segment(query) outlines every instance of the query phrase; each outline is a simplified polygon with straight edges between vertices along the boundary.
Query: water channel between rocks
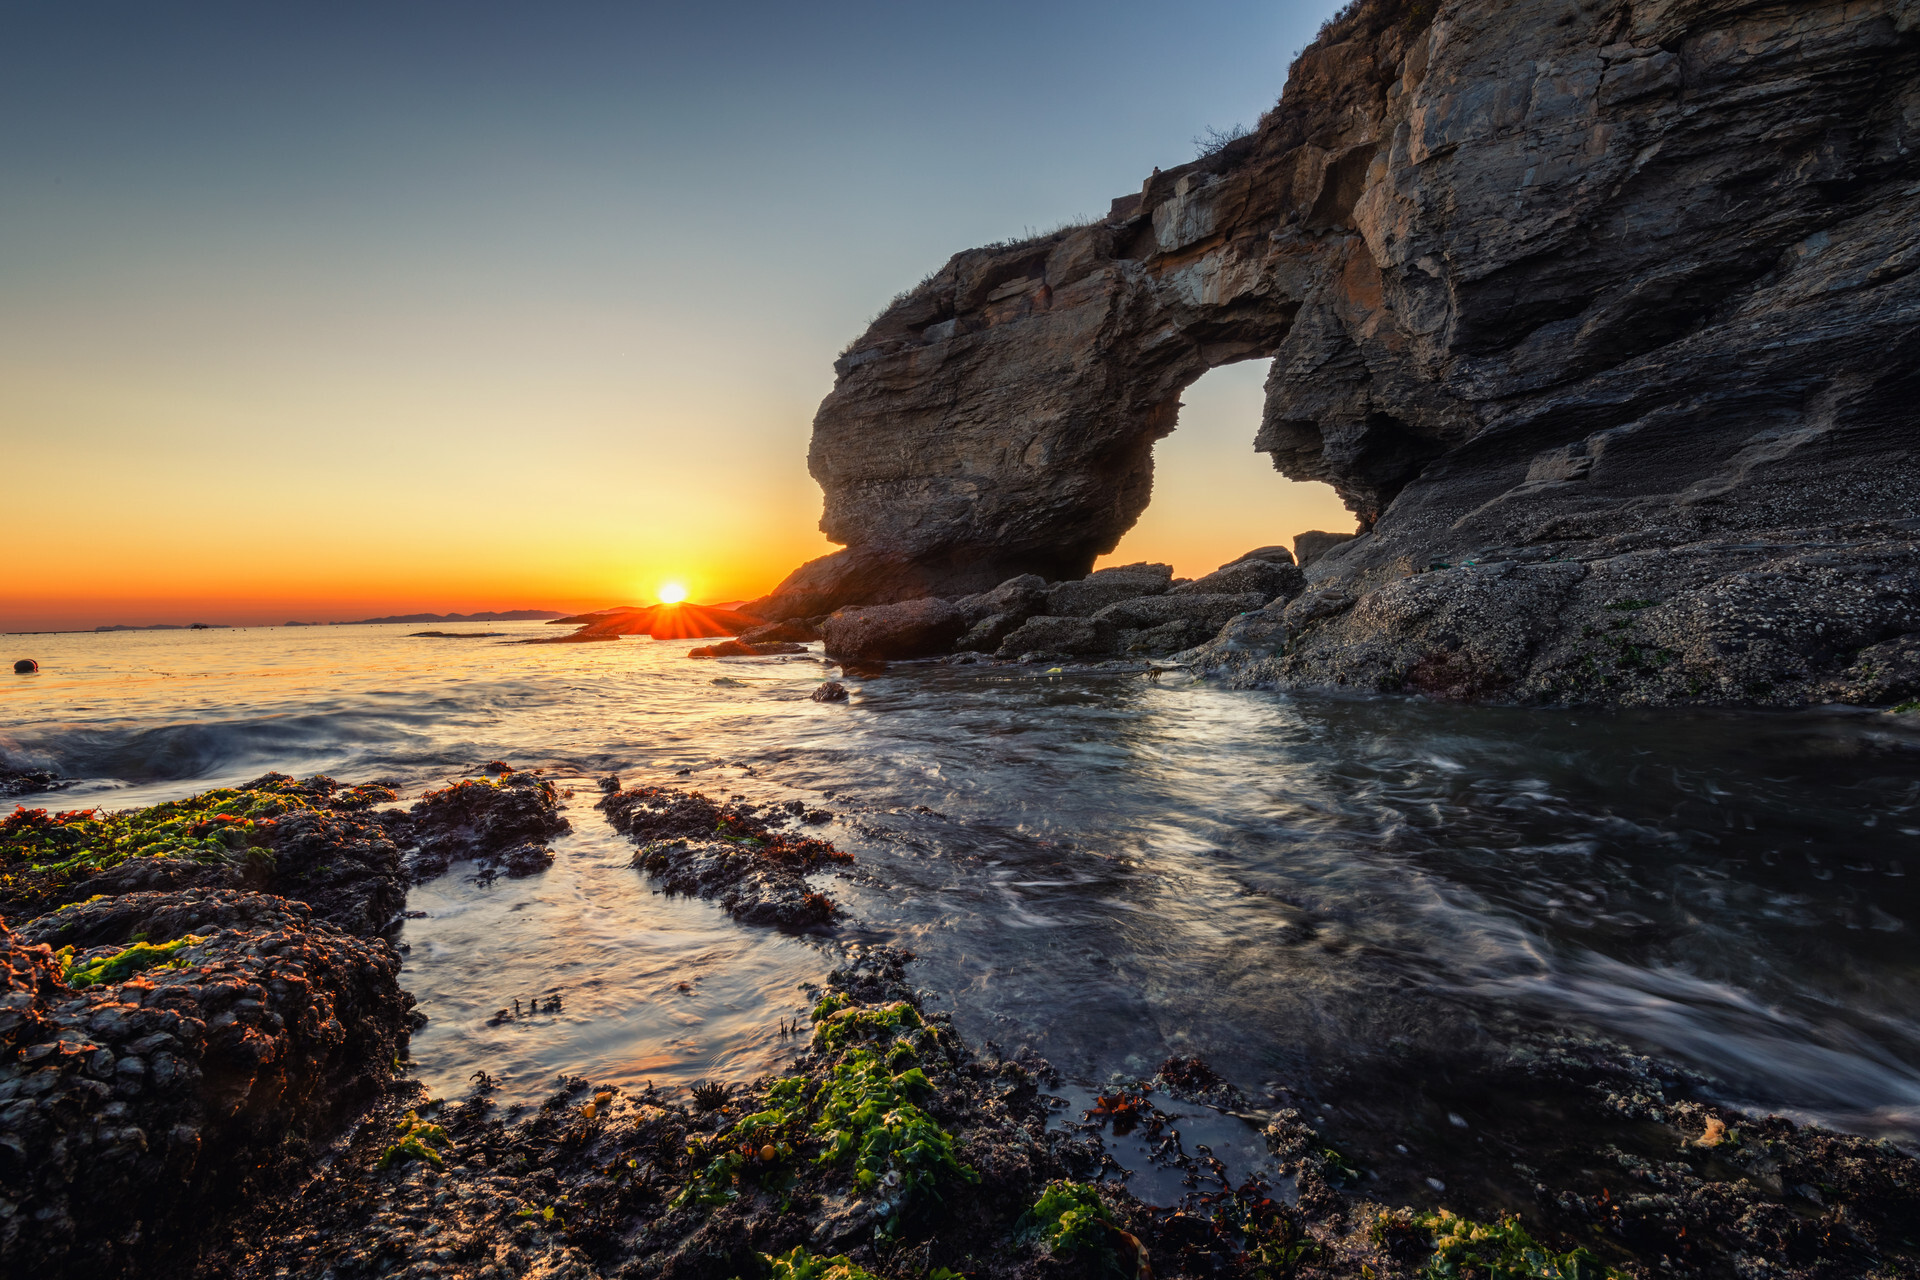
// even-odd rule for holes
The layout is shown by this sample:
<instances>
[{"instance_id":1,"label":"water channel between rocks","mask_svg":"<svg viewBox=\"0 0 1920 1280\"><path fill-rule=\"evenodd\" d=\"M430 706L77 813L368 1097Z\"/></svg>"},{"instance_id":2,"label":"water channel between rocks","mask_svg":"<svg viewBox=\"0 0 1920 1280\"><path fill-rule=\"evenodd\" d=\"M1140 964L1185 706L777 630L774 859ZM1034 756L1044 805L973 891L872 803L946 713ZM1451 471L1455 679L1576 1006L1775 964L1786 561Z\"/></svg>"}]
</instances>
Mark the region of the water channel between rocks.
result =
<instances>
[{"instance_id":1,"label":"water channel between rocks","mask_svg":"<svg viewBox=\"0 0 1920 1280\"><path fill-rule=\"evenodd\" d=\"M1872 713L1568 712L1285 697L1111 673L903 665L851 684L851 705L810 702L818 661L689 661L684 642L535 647L410 639L396 626L34 637L44 673L0 692L1 752L84 780L45 804L132 806L276 770L399 779L412 793L494 758L554 771L574 827L544 875L481 884L465 866L411 891L404 979L431 1020L412 1045L418 1078L444 1095L485 1069L510 1103L542 1097L561 1073L626 1084L748 1079L777 1068L799 1043L779 1033L849 943L888 942L919 954L909 974L973 1042L1046 1056L1074 1089L1148 1077L1168 1054L1199 1055L1262 1107L1296 1106L1324 1127L1443 1148L1500 1100L1475 1093L1468 1062L1565 1028L1614 1037L1704 1074L1707 1095L1910 1143L1920 1137L1920 887L1920 737L1907 718ZM856 855L851 870L819 883L844 909L834 936L796 937L736 925L711 904L655 894L592 803L605 772L762 802L798 798L835 814L817 833Z\"/></svg>"}]
</instances>

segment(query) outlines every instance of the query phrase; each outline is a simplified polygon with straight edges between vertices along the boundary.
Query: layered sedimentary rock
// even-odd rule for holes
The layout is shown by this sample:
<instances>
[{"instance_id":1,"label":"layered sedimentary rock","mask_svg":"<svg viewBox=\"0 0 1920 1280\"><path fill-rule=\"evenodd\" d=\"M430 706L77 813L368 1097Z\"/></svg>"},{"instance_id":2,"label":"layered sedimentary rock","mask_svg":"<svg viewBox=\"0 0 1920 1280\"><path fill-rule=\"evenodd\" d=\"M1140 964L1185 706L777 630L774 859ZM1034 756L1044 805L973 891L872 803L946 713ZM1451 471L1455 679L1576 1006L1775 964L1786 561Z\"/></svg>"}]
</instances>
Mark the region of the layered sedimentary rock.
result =
<instances>
[{"instance_id":1,"label":"layered sedimentary rock","mask_svg":"<svg viewBox=\"0 0 1920 1280\"><path fill-rule=\"evenodd\" d=\"M822 528L848 549L802 568L754 613L806 617L848 604L981 592L1019 574L1078 578L1129 529L1150 498L1153 442L1175 428L1180 392L1211 366L1274 357L1255 447L1291 478L1329 482L1356 514L1362 535L1315 558L1309 597L1197 659L1242 681L1419 689L1452 696L1767 701L1909 697L1919 683L1920 481L1912 465L1920 358L1920 6L1910 0L1777 4L1673 0L1458 0L1437 6L1363 0L1295 62L1281 102L1249 137L1150 179L1099 223L961 254L889 308L848 351L816 421L810 463L827 496Z\"/></svg>"}]
</instances>

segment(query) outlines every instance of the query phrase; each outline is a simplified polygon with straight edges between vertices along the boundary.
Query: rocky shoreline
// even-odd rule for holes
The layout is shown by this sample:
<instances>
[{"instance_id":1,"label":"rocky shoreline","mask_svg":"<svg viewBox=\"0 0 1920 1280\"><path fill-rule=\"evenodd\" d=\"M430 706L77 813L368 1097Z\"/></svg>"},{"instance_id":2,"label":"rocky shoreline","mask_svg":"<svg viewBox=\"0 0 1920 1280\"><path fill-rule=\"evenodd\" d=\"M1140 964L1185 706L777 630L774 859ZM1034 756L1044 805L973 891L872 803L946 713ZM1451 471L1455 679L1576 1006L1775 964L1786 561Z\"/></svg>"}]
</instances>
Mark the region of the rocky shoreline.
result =
<instances>
[{"instance_id":1,"label":"rocky shoreline","mask_svg":"<svg viewBox=\"0 0 1920 1280\"><path fill-rule=\"evenodd\" d=\"M1907 633L1920 576L1920 552L1903 525L1862 525L1843 530L1783 530L1776 539L1667 548L1616 538L1599 545L1507 549L1457 563L1436 563L1357 595L1330 568L1359 538L1322 548L1304 572L1285 547L1261 547L1197 580L1175 579L1167 564L1118 565L1063 583L1023 574L989 591L951 600L929 597L885 605L843 607L830 614L751 629L736 644L741 654L761 650L755 638L774 634L822 639L828 658L857 665L939 657L949 662L1130 663L1147 669L1176 667L1235 688L1307 688L1556 706L1851 705L1909 709L1920 692L1920 633ZM1746 570L1733 581L1692 561L1740 556ZM1439 630L1451 638L1443 653L1427 642Z\"/></svg>"},{"instance_id":2,"label":"rocky shoreline","mask_svg":"<svg viewBox=\"0 0 1920 1280\"><path fill-rule=\"evenodd\" d=\"M407 884L466 858L485 876L565 827L552 782L499 765L400 808L391 786L278 776L130 815L15 814L0 837L9 915L0 937L0 1264L49 1277L672 1277L1235 1276L1920 1276L1920 1163L1889 1145L1741 1113L1706 1102L1690 1073L1574 1031L1519 1030L1452 1058L1361 1064L1333 1089L1251 1097L1194 1059L1169 1059L1152 1079L1108 1081L1089 1107L1066 1104L1063 1083L1043 1059L965 1043L907 981L908 952L852 943L798 1027L790 1072L749 1084L632 1093L568 1077L539 1108L497 1107L484 1071L465 1100L427 1098L400 1070L415 1016L389 936ZM805 878L847 857L803 830L828 815L606 779L599 808L637 844L634 864L662 890L707 897L745 923L832 932L838 909ZM1146 1205L1129 1193L1115 1143L1130 1133L1185 1187L1176 1204ZM1233 1171L1181 1128L1205 1119L1258 1127L1270 1165ZM1433 1122L1373 1133L1363 1119L1383 1095ZM1444 1147L1455 1148L1446 1187L1418 1171ZM1358 1117L1335 1143L1320 1132L1335 1110ZM36 862L59 837L66 863Z\"/></svg>"}]
</instances>

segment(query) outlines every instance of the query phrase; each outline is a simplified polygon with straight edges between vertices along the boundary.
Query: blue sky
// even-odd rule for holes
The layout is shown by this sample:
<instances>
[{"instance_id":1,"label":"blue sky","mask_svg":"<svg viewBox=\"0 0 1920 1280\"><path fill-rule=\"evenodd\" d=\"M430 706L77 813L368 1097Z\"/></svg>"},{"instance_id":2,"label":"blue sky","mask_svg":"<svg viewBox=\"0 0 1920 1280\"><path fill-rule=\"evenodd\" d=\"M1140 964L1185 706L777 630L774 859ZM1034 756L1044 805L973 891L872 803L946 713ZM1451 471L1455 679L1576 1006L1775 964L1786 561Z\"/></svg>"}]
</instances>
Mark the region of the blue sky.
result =
<instances>
[{"instance_id":1,"label":"blue sky","mask_svg":"<svg viewBox=\"0 0 1920 1280\"><path fill-rule=\"evenodd\" d=\"M21 473L52 476L0 515L0 532L47 548L0 599L0 626L214 607L356 609L381 603L505 608L504 591L570 604L641 594L660 573L679 572L710 598L763 590L782 564L825 551L804 459L808 426L838 351L886 302L960 249L1101 212L1152 170L1189 159L1199 131L1253 121L1278 97L1287 65L1333 4L942 4L63 4L0 7L0 443Z\"/></svg>"}]
</instances>

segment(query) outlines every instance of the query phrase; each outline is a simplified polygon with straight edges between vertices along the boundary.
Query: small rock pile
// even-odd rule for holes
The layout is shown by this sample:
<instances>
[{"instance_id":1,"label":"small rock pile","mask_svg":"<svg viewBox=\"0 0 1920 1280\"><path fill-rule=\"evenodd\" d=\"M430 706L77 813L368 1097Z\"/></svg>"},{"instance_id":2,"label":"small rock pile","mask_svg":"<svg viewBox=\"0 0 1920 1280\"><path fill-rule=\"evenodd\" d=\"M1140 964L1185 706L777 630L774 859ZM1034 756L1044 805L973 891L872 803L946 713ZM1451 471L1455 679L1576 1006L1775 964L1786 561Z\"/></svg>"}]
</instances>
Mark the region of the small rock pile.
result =
<instances>
[{"instance_id":1,"label":"small rock pile","mask_svg":"<svg viewBox=\"0 0 1920 1280\"><path fill-rule=\"evenodd\" d=\"M1175 581L1169 565L1141 563L1102 569L1078 580L1050 583L1033 574L1013 578L992 590L952 601L928 598L887 605L843 608L820 622L828 656L856 662L936 656L950 652L990 654L1002 660L1093 659L1169 654L1211 639L1233 620L1296 597L1304 588L1305 580L1286 548L1264 546L1199 579Z\"/></svg>"}]
</instances>

